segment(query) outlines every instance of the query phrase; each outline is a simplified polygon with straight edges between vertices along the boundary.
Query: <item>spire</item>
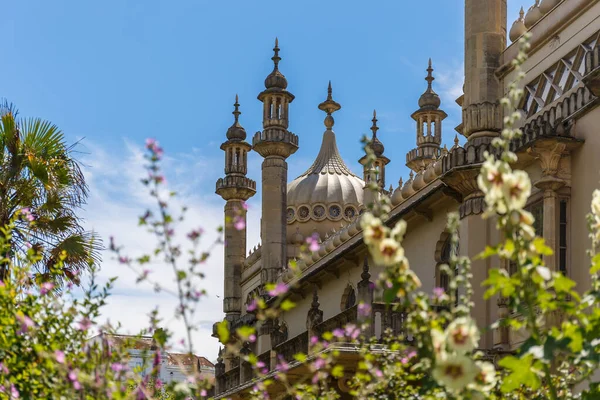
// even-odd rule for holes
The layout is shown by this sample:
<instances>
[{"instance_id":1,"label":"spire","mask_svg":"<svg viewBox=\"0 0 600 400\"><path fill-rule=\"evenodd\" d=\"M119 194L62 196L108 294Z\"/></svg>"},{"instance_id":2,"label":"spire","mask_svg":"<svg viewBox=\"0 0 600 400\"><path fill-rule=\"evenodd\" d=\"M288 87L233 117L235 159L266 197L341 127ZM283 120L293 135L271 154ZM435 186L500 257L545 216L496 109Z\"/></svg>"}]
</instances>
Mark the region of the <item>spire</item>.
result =
<instances>
[{"instance_id":1,"label":"spire","mask_svg":"<svg viewBox=\"0 0 600 400\"><path fill-rule=\"evenodd\" d=\"M377 125L376 110L374 110L373 113L372 123L372 127L370 128L372 132L371 147L373 151L377 157L381 157L382 156L385 149L383 144L377 137L377 132L379 129Z\"/></svg>"},{"instance_id":2,"label":"spire","mask_svg":"<svg viewBox=\"0 0 600 400\"><path fill-rule=\"evenodd\" d=\"M377 125L376 110L373 110L373 116L372 123L372 127L370 128L373 133L373 138L375 138L378 130L380 130L379 129Z\"/></svg>"},{"instance_id":3,"label":"spire","mask_svg":"<svg viewBox=\"0 0 600 400\"><path fill-rule=\"evenodd\" d=\"M226 136L228 140L242 141L246 139L246 132L239 122L239 116L241 113L239 110L239 105L240 107L238 95L236 94L234 106L234 110L232 113L234 116L234 122L231 127L227 131Z\"/></svg>"},{"instance_id":4,"label":"spire","mask_svg":"<svg viewBox=\"0 0 600 400\"><path fill-rule=\"evenodd\" d=\"M271 59L273 60L274 64L274 71L277 71L279 62L282 59L279 57L279 53L280 49L278 46L278 39L276 36L275 41L275 47L273 48L274 54L274 55Z\"/></svg>"},{"instance_id":5,"label":"spire","mask_svg":"<svg viewBox=\"0 0 600 400\"><path fill-rule=\"evenodd\" d=\"M432 91L432 83L435 79L432 74L433 71L431 58L429 58L429 61L427 70L428 74L426 78L425 79L428 83L428 87L427 91Z\"/></svg>"},{"instance_id":6,"label":"spire","mask_svg":"<svg viewBox=\"0 0 600 400\"><path fill-rule=\"evenodd\" d=\"M272 58L274 65L273 71L269 74L265 80L265 85L266 89L286 89L288 84L286 79L284 75L279 71L279 63L281 60L279 53L280 49L278 45L278 40L276 37L275 42L275 47L273 48L274 54ZM261 99L261 95L259 95L259 100ZM293 95L292 98L293 101Z\"/></svg>"},{"instance_id":7,"label":"spire","mask_svg":"<svg viewBox=\"0 0 600 400\"><path fill-rule=\"evenodd\" d=\"M369 268L368 259L366 256L364 259L363 265L363 269L361 275L362 280L368 282L371 276L369 272Z\"/></svg>"},{"instance_id":8,"label":"spire","mask_svg":"<svg viewBox=\"0 0 600 400\"><path fill-rule=\"evenodd\" d=\"M234 107L234 111L232 113L234 116L235 121L237 124L239 117L239 116L241 113L239 110L239 99L238 94L236 94L235 99Z\"/></svg>"},{"instance_id":9,"label":"spire","mask_svg":"<svg viewBox=\"0 0 600 400\"><path fill-rule=\"evenodd\" d=\"M437 110L441 102L439 96L435 92L432 87L432 83L435 79L432 73L433 71L431 58L429 58L427 72L428 73L425 79L428 83L427 89L421 96L418 102L420 109Z\"/></svg>"},{"instance_id":10,"label":"spire","mask_svg":"<svg viewBox=\"0 0 600 400\"><path fill-rule=\"evenodd\" d=\"M316 285L315 284L313 291L313 296L311 305L311 309L318 309L320 305L319 300L317 289Z\"/></svg>"},{"instance_id":11,"label":"spire","mask_svg":"<svg viewBox=\"0 0 600 400\"><path fill-rule=\"evenodd\" d=\"M325 127L326 125L327 130L331 130L334 124L334 120L332 116L332 113L337 111L341 109L341 105L332 99L332 90L331 81L329 81L328 88L328 92L327 99L323 102L319 104L318 108L326 113L327 115L324 121Z\"/></svg>"}]
</instances>

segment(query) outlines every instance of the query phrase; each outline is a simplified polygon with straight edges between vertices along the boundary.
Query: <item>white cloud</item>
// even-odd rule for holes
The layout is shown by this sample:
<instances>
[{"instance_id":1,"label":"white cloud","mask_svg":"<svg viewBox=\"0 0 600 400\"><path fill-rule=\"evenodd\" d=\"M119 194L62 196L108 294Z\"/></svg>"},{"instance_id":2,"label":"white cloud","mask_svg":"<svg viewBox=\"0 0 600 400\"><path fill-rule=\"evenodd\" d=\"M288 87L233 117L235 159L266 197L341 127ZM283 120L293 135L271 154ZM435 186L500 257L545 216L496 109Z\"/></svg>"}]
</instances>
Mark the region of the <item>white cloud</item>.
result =
<instances>
[{"instance_id":1,"label":"white cloud","mask_svg":"<svg viewBox=\"0 0 600 400\"><path fill-rule=\"evenodd\" d=\"M90 189L90 196L84 215L86 227L95 230L108 245L110 235L115 238L116 243L124 248L124 254L133 257L152 252L156 245L156 239L142 227L138 227L138 217L155 204L140 181L146 174L144 169L143 148L125 141L121 151L110 151L97 144L86 143L93 150L85 162L85 173ZM185 245L187 232L202 227L205 232L203 243L207 246L217 238L216 228L223 223L223 203L214 192L214 180L222 174L222 158L212 158L193 148L188 154L170 154L164 159L163 166L169 189L177 191L179 195L170 202L171 209L176 215L183 205L188 207L185 220L177 225L175 239ZM163 292L156 293L149 283L135 284L136 274L120 264L108 251L103 254L102 268L98 276L102 282L112 277L118 277L113 292L103 313L103 317L114 323L122 323L122 333L134 334L149 325L148 315L157 305L166 326L175 332L174 344L185 336L183 324L173 318L178 301L170 294ZM223 261L223 247L218 245L203 268L206 276L200 286L209 292L199 303L194 319L196 328L193 339L196 352L212 360L216 358L218 343L216 339L210 337L213 323L222 319ZM157 259L147 268L151 270L150 278L171 290L176 289L172 267ZM259 241L259 221L260 203L251 202L257 204L249 210L248 233L248 247L254 246ZM185 265L185 257L180 264Z\"/></svg>"}]
</instances>

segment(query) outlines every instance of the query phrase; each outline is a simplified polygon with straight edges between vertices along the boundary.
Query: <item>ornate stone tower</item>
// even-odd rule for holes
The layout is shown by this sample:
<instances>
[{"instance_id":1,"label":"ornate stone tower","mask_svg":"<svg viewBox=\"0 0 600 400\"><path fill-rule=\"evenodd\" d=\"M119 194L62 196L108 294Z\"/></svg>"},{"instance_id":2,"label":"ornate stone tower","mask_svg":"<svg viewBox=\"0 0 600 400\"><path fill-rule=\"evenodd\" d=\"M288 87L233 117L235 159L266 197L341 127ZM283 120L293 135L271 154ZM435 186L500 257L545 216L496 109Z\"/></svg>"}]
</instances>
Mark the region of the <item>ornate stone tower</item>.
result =
<instances>
[{"instance_id":1,"label":"ornate stone tower","mask_svg":"<svg viewBox=\"0 0 600 400\"><path fill-rule=\"evenodd\" d=\"M273 57L274 69L265 80L265 90L258 95L258 99L263 103L263 131L255 134L253 138L253 149L265 158L262 164L262 219L261 224L262 260L261 283L275 282L278 273L287 263L286 244L287 166L286 159L298 149L298 137L294 134L287 130L289 123L289 105L294 99L293 95L287 91L287 81L284 75L279 71L278 66L280 60L278 42L276 38Z\"/></svg>"},{"instance_id":2,"label":"ornate stone tower","mask_svg":"<svg viewBox=\"0 0 600 400\"><path fill-rule=\"evenodd\" d=\"M370 169L366 166L367 160L366 156L364 156L358 161L363 167L363 178L365 182L364 203L367 206L375 201L373 197L373 193L367 188L367 184L373 180L376 179L380 190L385 189L385 167L391 161L387 157L383 155L385 148L383 144L376 135L379 128L377 125L376 110L373 111L372 126L371 125L372 136L370 146L373 151L376 158Z\"/></svg>"},{"instance_id":3,"label":"ornate stone tower","mask_svg":"<svg viewBox=\"0 0 600 400\"><path fill-rule=\"evenodd\" d=\"M425 79L429 85L419 99L419 109L410 116L416 121L416 139L417 147L409 151L406 156L406 165L415 172L418 172L425 168L436 159L440 157L441 153L440 147L442 139L442 121L448 116L445 112L439 108L441 102L439 97L432 88L432 83L435 79L432 74L433 70L430 58L427 70L428 74Z\"/></svg>"},{"instance_id":4,"label":"ornate stone tower","mask_svg":"<svg viewBox=\"0 0 600 400\"><path fill-rule=\"evenodd\" d=\"M246 177L247 169L247 154L252 148L246 141L246 132L239 122L240 109L237 94L233 114L235 118L233 125L229 128L226 135L227 139L220 147L225 153L225 178L220 178L216 183L216 193L226 200L225 211L225 236L226 246L224 246L224 291L223 310L226 315L226 319L230 321L237 319L241 314L242 303L241 298L241 278L242 266L245 259L246 245L246 211L244 202L254 195L256 191L256 182ZM241 222L234 224L234 220Z\"/></svg>"}]
</instances>

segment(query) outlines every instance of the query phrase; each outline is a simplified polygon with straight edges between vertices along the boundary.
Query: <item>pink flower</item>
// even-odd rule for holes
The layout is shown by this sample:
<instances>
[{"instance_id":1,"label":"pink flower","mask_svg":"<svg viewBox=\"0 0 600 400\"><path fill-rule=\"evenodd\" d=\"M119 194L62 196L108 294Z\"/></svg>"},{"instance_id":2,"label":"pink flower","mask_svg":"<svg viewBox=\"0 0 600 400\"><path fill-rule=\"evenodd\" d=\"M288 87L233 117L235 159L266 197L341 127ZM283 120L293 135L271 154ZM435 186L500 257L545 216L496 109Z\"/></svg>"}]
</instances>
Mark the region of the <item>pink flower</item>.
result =
<instances>
[{"instance_id":1,"label":"pink flower","mask_svg":"<svg viewBox=\"0 0 600 400\"><path fill-rule=\"evenodd\" d=\"M73 385L74 389L79 390L81 389L81 385L79 381L78 380L77 373L73 370L71 370L68 374L68 378L71 382Z\"/></svg>"},{"instance_id":2,"label":"pink flower","mask_svg":"<svg viewBox=\"0 0 600 400\"><path fill-rule=\"evenodd\" d=\"M333 336L337 338L341 338L344 337L344 332L341 328L337 328L332 331Z\"/></svg>"},{"instance_id":3,"label":"pink flower","mask_svg":"<svg viewBox=\"0 0 600 400\"><path fill-rule=\"evenodd\" d=\"M358 304L357 310L359 315L362 316L367 316L370 314L371 310L371 306L368 304L362 302Z\"/></svg>"},{"instance_id":4,"label":"pink flower","mask_svg":"<svg viewBox=\"0 0 600 400\"><path fill-rule=\"evenodd\" d=\"M11 399L16 399L20 398L20 394L16 387L12 384L11 385Z\"/></svg>"},{"instance_id":5,"label":"pink flower","mask_svg":"<svg viewBox=\"0 0 600 400\"><path fill-rule=\"evenodd\" d=\"M83 319L79 321L79 329L82 331L87 331L92 325L92 323L90 319L86 317L83 318Z\"/></svg>"},{"instance_id":6,"label":"pink flower","mask_svg":"<svg viewBox=\"0 0 600 400\"><path fill-rule=\"evenodd\" d=\"M288 286L285 284L281 282L279 283L277 283L277 284L273 289L269 290L268 294L273 297L275 297L286 293L288 289Z\"/></svg>"},{"instance_id":7,"label":"pink flower","mask_svg":"<svg viewBox=\"0 0 600 400\"><path fill-rule=\"evenodd\" d=\"M204 389L202 389L200 393L201 396L206 397L207 395L207 391Z\"/></svg>"},{"instance_id":8,"label":"pink flower","mask_svg":"<svg viewBox=\"0 0 600 400\"><path fill-rule=\"evenodd\" d=\"M124 370L125 370L125 365L120 363L114 363L111 365L111 369L115 372L120 372Z\"/></svg>"},{"instance_id":9,"label":"pink flower","mask_svg":"<svg viewBox=\"0 0 600 400\"><path fill-rule=\"evenodd\" d=\"M445 293L445 289L441 287L435 287L433 290L433 295L435 299L439 300Z\"/></svg>"},{"instance_id":10,"label":"pink flower","mask_svg":"<svg viewBox=\"0 0 600 400\"><path fill-rule=\"evenodd\" d=\"M243 201L242 206L244 210L248 210L249 209L249 205L245 202L244 203Z\"/></svg>"},{"instance_id":11,"label":"pink flower","mask_svg":"<svg viewBox=\"0 0 600 400\"><path fill-rule=\"evenodd\" d=\"M43 282L41 286L40 293L41 295L45 295L51 291L54 287L55 286L53 283L49 282Z\"/></svg>"},{"instance_id":12,"label":"pink flower","mask_svg":"<svg viewBox=\"0 0 600 400\"><path fill-rule=\"evenodd\" d=\"M20 328L18 332L19 334L23 334L25 333L31 328L35 326L35 324L32 319L27 316L23 315L18 315L17 318L20 322L21 324Z\"/></svg>"},{"instance_id":13,"label":"pink flower","mask_svg":"<svg viewBox=\"0 0 600 400\"><path fill-rule=\"evenodd\" d=\"M234 228L239 231L244 229L246 227L246 223L243 217L239 216L236 216L234 219Z\"/></svg>"},{"instance_id":14,"label":"pink flower","mask_svg":"<svg viewBox=\"0 0 600 400\"><path fill-rule=\"evenodd\" d=\"M247 306L247 310L248 312L252 312L256 310L258 306L258 302L256 298L253 298L249 304Z\"/></svg>"},{"instance_id":15,"label":"pink flower","mask_svg":"<svg viewBox=\"0 0 600 400\"><path fill-rule=\"evenodd\" d=\"M324 359L320 357L318 357L313 363L313 368L314 366L315 370L319 370L325 367L326 365L326 363Z\"/></svg>"},{"instance_id":16,"label":"pink flower","mask_svg":"<svg viewBox=\"0 0 600 400\"><path fill-rule=\"evenodd\" d=\"M311 237L306 238L306 242L309 246L309 250L312 252L316 252L319 251L320 247L319 241L318 243L319 238L318 234L314 233Z\"/></svg>"},{"instance_id":17,"label":"pink flower","mask_svg":"<svg viewBox=\"0 0 600 400\"><path fill-rule=\"evenodd\" d=\"M316 336L312 336L310 340L310 344L312 345L316 345L319 341L319 338Z\"/></svg>"},{"instance_id":18,"label":"pink flower","mask_svg":"<svg viewBox=\"0 0 600 400\"><path fill-rule=\"evenodd\" d=\"M60 351L61 350L56 350L54 353L56 361L61 364L63 364L65 361L65 356L64 352Z\"/></svg>"}]
</instances>

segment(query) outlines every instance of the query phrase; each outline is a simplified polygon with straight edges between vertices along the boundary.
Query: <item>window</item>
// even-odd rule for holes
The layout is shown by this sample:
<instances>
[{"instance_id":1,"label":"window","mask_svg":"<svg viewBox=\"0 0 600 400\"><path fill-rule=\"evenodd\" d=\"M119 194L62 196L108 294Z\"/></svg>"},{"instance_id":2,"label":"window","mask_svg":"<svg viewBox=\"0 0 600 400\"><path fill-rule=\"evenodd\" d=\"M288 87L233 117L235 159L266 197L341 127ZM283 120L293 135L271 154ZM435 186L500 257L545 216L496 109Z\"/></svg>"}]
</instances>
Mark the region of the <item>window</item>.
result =
<instances>
[{"instance_id":1,"label":"window","mask_svg":"<svg viewBox=\"0 0 600 400\"><path fill-rule=\"evenodd\" d=\"M344 311L352 307L356 304L356 293L353 287L349 284L348 284L345 289L342 297L341 306L341 310Z\"/></svg>"},{"instance_id":2,"label":"window","mask_svg":"<svg viewBox=\"0 0 600 400\"><path fill-rule=\"evenodd\" d=\"M559 255L558 264L559 271L565 275L566 275L567 271L567 199L562 199L564 200L560 200L559 207L559 232L558 255Z\"/></svg>"}]
</instances>

